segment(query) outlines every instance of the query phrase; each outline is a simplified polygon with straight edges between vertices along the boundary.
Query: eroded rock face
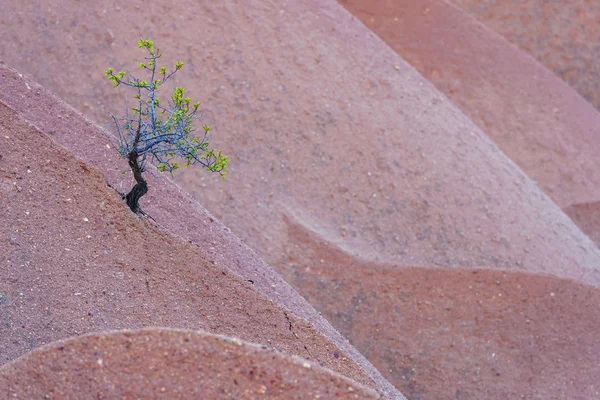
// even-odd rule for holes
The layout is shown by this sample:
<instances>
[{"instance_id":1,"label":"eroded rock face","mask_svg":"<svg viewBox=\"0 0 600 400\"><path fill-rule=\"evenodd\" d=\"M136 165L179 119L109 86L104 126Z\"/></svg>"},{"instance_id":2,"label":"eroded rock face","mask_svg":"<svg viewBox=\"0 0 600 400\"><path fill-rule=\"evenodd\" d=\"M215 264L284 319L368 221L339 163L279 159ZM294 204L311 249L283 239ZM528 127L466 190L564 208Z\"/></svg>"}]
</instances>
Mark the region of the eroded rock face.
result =
<instances>
[{"instance_id":1,"label":"eroded rock face","mask_svg":"<svg viewBox=\"0 0 600 400\"><path fill-rule=\"evenodd\" d=\"M378 0L370 2L359 0L340 1L450 99L562 208L575 204L597 201L600 197L600 162L597 155L600 151L600 114L574 90L528 55L458 8L444 1L404 1Z\"/></svg>"},{"instance_id":2,"label":"eroded rock face","mask_svg":"<svg viewBox=\"0 0 600 400\"><path fill-rule=\"evenodd\" d=\"M598 109L600 109L600 72L597 67L600 60L600 31L597 26L600 15L600 3L583 0L577 0L567 3L532 0L515 2L503 0L498 1L458 0L452 0L452 2L533 56L576 90Z\"/></svg>"},{"instance_id":3,"label":"eroded rock face","mask_svg":"<svg viewBox=\"0 0 600 400\"><path fill-rule=\"evenodd\" d=\"M370 262L349 254L299 226L291 225L289 233L300 246L290 252L289 267L283 276L290 282L373 362L376 367L410 399L489 399L512 398L561 399L596 398L600 393L597 383L600 375L600 344L597 339L600 323L600 291L595 287L549 275L467 268L409 267Z\"/></svg>"},{"instance_id":4,"label":"eroded rock face","mask_svg":"<svg viewBox=\"0 0 600 400\"><path fill-rule=\"evenodd\" d=\"M496 327L492 318L509 320L532 305L517 305L520 293L507 291L512 309L488 304L484 330L453 329L459 316L447 310L440 292L453 299L468 325L478 315L476 298L464 296L472 279L482 296L496 296L494 274L508 273L509 281L519 286L520 276L551 275L557 288L571 294L578 291L565 288L570 279L587 290L594 305L600 259L597 248L558 208L595 196L598 171L590 154L596 154L596 111L579 99L529 58L506 58L506 41L485 37L487 30L473 20L454 19L456 9L435 8L443 2L419 2L406 9L403 31L391 31L409 45L409 52L395 52L333 1L279 3L270 1L196 3L184 0L174 7L132 1L115 8L103 1L91 6L64 2L73 13L65 17L54 4L38 12L35 3L24 3L10 10L16 17L7 21L15 46L5 41L1 57L31 74L97 121L106 121L107 108L122 102L120 96L84 68L65 66L61 60L71 60L71 65L132 66L139 57L131 51L140 32L158 32L155 39L172 60L183 59L194 79L180 78L190 94L204 102L207 123L213 126L215 142L232 156L231 173L226 182L191 171L182 173L180 183L237 233L355 342L396 385L414 397L437 399L446 395L478 396L486 393L485 384L499 393L519 394L519 387L496 387L499 369L484 341ZM519 371L538 372L539 359L524 360L514 353L505 337L493 337L494 343ZM526 387L533 396L542 396L550 380L566 393L567 383L556 379L563 369L539 371L542 378ZM75 132L56 131L54 138L81 157L95 157L74 139ZM501 332L516 336L544 331L546 320L530 332L519 323L499 326ZM149 195L142 207L167 225L168 219L156 197ZM290 303L270 274L260 290ZM41 43L52 53L43 66L27 61ZM525 290L533 299L545 299L545 286L534 280ZM412 273L431 283L426 290L410 288ZM431 309L416 309L410 298L419 296L434 305ZM75 93L63 85L66 75L81 83L81 91ZM586 307L584 319L595 327L598 307ZM468 333L473 347L463 344L459 351L449 347ZM315 237L306 243L294 231L298 225ZM504 154L508 154L552 197L553 201ZM586 367L592 358L569 359L569 365ZM534 83L521 73L525 67L542 78ZM570 136L569 125L586 134L581 140ZM467 58L481 48L496 56ZM474 269L487 272L480 284L471 274ZM330 254L336 248L347 256L335 262ZM576 384L586 394L596 390L582 381ZM544 90L551 100L542 100L529 94ZM133 17L143 9L158 19ZM164 20L178 21L166 31L160 29ZM587 325L578 325L564 334L580 333ZM412 65L435 84L445 95L412 69ZM335 244L321 255L319 243ZM477 371L472 365L482 366L481 375L464 377ZM426 333L403 326L414 322ZM596 351L593 343L585 342L584 351ZM431 322L420 313L437 312ZM377 297L383 285L390 298ZM474 357L461 364L461 352ZM577 159L574 155L581 149L588 156ZM463 88L484 88L477 92L465 92ZM44 109L37 109L37 118L43 120ZM542 309L546 317L558 309ZM198 230L192 224L186 235ZM199 235L210 244L210 235ZM59 27L68 24L69 34Z\"/></svg>"},{"instance_id":5,"label":"eroded rock face","mask_svg":"<svg viewBox=\"0 0 600 400\"><path fill-rule=\"evenodd\" d=\"M91 334L53 343L36 350L19 359L0 367L0 386L7 397L24 398L41 398L46 397L66 399L95 398L197 398L212 399L229 398L252 399L266 397L275 399L316 398L377 399L377 393L331 371L300 358L287 355L264 346L260 346L233 338L200 332L156 328L134 331L121 331Z\"/></svg>"},{"instance_id":6,"label":"eroded rock face","mask_svg":"<svg viewBox=\"0 0 600 400\"><path fill-rule=\"evenodd\" d=\"M564 209L564 212L577 224L579 228L593 240L596 244L600 245L600 201L597 202L574 204Z\"/></svg>"},{"instance_id":7,"label":"eroded rock face","mask_svg":"<svg viewBox=\"0 0 600 400\"><path fill-rule=\"evenodd\" d=\"M294 1L283 5L265 0L255 0L241 8L236 1L199 5L183 1L176 7L152 6L147 12L161 12L163 19L180 21L168 37L157 32L156 42L170 58L184 60L192 77L185 80L188 93L204 101L205 121L212 126L217 147L222 147L234 160L227 181L186 169L179 177L187 190L277 269L285 260L286 227L283 215L299 219L326 238L368 258L408 265L481 266L542 271L591 282L597 282L598 251L532 182L462 113L385 44L335 2L325 0L317 4ZM44 42L56 58L100 66L138 66L134 31L160 32L158 20L133 18L146 3L131 2L112 12L109 3L98 2L92 9L76 3L66 3L73 13L64 18L55 4L29 18L27 3L15 8L11 32L21 33L2 55L35 76L41 67L26 62L30 49ZM122 95L107 83L87 77L89 69L66 66L51 58L43 68L58 71L45 84L99 121L105 121L109 109L122 102ZM95 40L88 46L81 38L103 37L108 28L116 39L109 44ZM59 81L68 75L81 84L80 91L73 93ZM593 186L593 181L586 181L578 190L556 190L571 196ZM68 35L47 21L57 20L73 27ZM186 34L202 38L197 46L187 45ZM533 161L524 154L522 158L533 164L545 158L545 152ZM79 147L66 137L60 143L73 147ZM567 180L557 178L548 184L561 185ZM511 119L498 116L496 126ZM59 35L62 46L48 39ZM142 207L151 211L150 196Z\"/></svg>"},{"instance_id":8,"label":"eroded rock face","mask_svg":"<svg viewBox=\"0 0 600 400\"><path fill-rule=\"evenodd\" d=\"M0 196L3 202L3 211L0 217L1 252L3 256L3 281L0 290L0 363L6 363L44 344L88 332L161 326L205 330L239 337L312 360L372 387L391 398L402 398L374 369L323 320L312 323L297 315L310 313L298 294L288 300L296 304L295 312L274 302L259 289L253 280L245 279L205 253L202 247L169 232L154 222L141 219L129 211L115 190L109 187L101 173L75 157L5 104L0 104ZM238 252L235 259L253 262L244 249L234 248L228 252ZM61 114L84 126L81 116ZM270 274L268 267L263 264L265 277ZM57 105L51 99L45 106ZM223 228L215 225L214 232Z\"/></svg>"}]
</instances>

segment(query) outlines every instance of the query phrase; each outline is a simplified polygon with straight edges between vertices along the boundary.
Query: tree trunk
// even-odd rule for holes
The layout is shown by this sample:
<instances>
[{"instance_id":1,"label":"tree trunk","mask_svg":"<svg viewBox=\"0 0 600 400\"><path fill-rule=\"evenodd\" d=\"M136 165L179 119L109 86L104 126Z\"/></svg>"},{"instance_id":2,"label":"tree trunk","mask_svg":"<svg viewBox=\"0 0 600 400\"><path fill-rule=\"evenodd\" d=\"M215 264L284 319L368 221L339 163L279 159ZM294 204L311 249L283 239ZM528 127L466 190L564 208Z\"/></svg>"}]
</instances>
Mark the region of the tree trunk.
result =
<instances>
[{"instance_id":1,"label":"tree trunk","mask_svg":"<svg viewBox=\"0 0 600 400\"><path fill-rule=\"evenodd\" d=\"M142 171L138 163L138 156L137 152L133 151L129 153L129 164L132 170L135 179L137 183L126 196L127 204L134 213L139 213L139 205L138 203L140 198L148 192L147 182L142 178Z\"/></svg>"}]
</instances>

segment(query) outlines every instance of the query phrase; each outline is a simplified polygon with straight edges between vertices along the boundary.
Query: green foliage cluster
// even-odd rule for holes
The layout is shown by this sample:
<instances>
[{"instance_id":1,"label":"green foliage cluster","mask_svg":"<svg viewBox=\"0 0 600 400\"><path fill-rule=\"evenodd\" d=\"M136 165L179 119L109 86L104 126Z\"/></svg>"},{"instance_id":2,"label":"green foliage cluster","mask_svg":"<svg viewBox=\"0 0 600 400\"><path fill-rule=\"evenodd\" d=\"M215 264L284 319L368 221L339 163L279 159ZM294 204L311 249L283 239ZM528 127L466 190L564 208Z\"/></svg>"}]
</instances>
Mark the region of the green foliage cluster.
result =
<instances>
[{"instance_id":1,"label":"green foliage cluster","mask_svg":"<svg viewBox=\"0 0 600 400\"><path fill-rule=\"evenodd\" d=\"M176 87L165 106L157 94L159 88L185 65L179 60L169 72L166 66L158 66L158 61L163 55L150 39L141 39L138 43L138 47L147 51L145 61L139 63L139 68L147 72L149 79L140 79L123 71L116 72L110 67L105 72L105 76L117 87L121 85L135 89L136 93L134 97L137 103L125 116L120 118L112 115L117 128L119 153L130 160L133 156L139 163L139 169L143 172L145 163L148 159L162 172L167 171L172 172L180 167L179 159L185 161L185 167L199 163L208 170L219 173L225 179L228 159L221 151L210 148L208 138L211 128L207 125L202 126L202 135L195 136L194 119L198 119L197 114L200 102L192 103L192 98L185 96L184 87Z\"/></svg>"}]
</instances>

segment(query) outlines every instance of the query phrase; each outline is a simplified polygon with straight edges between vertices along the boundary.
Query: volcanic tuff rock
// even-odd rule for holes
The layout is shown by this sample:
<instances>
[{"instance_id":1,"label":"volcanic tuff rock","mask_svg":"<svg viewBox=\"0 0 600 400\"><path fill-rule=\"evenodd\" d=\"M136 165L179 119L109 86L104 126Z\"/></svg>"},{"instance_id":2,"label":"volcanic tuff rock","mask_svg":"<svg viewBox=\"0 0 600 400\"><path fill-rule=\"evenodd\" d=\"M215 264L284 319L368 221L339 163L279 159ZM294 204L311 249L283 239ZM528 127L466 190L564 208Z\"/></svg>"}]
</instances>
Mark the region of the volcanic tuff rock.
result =
<instances>
[{"instance_id":1,"label":"volcanic tuff rock","mask_svg":"<svg viewBox=\"0 0 600 400\"><path fill-rule=\"evenodd\" d=\"M598 109L600 109L600 72L597 67L600 60L600 30L597 23L600 18L600 3L586 0L572 0L568 3L534 0L519 1L495 0L452 0L452 2L503 36L508 40L527 52L565 81Z\"/></svg>"},{"instance_id":2,"label":"volcanic tuff rock","mask_svg":"<svg viewBox=\"0 0 600 400\"><path fill-rule=\"evenodd\" d=\"M579 94L529 55L509 43L505 39L458 8L444 1L341 0L341 2L450 99L484 132L563 209L600 200L600 127L600 113ZM595 229L600 234L600 224Z\"/></svg>"},{"instance_id":3,"label":"volcanic tuff rock","mask_svg":"<svg viewBox=\"0 0 600 400\"><path fill-rule=\"evenodd\" d=\"M32 351L25 356L0 367L0 387L5 388L5 395L20 398L42 398L81 399L83 394L88 398L155 398L167 399L180 398L229 398L252 399L264 397L272 399L315 398L375 399L379 397L375 392L344 377L298 357L286 355L276 351L232 338L202 332L155 328L135 331L123 331L90 334L56 342Z\"/></svg>"},{"instance_id":4,"label":"volcanic tuff rock","mask_svg":"<svg viewBox=\"0 0 600 400\"><path fill-rule=\"evenodd\" d=\"M107 111L122 103L122 94L100 79L102 69L109 65L122 70L135 66L140 54L132 51L140 33L153 36L170 61L181 59L187 64L179 79L193 97L202 100L207 123L213 126L215 144L231 156L231 174L225 182L188 170L179 177L186 189L270 263L363 351L395 385L414 398L517 396L544 397L551 393L594 396L598 348L587 333L597 331L600 254L597 247L560 209L598 201L598 112L531 58L464 13L442 1L406 2L401 14L375 6L386 2L351 2L371 18L396 24L372 24L354 9L393 49L333 0L276 2L271 0L227 1L200 4L183 0L173 6L132 1L117 7L105 0L87 6L70 0L39 8L34 1L10 6L4 25L11 28L0 46L0 56L37 79L95 120L107 124ZM117 174L94 144L101 143L68 129L70 119L55 120L48 108L36 107L35 95L20 85L0 94L9 105L26 92L20 111L65 128L53 132L54 139L103 171L115 187L125 190L131 181ZM171 230L200 243L211 243L209 216L195 218L193 227L168 222L179 204L193 204L183 193L172 206L159 195L145 199L142 206ZM291 308L287 287L272 275L260 280L260 292ZM243 276L250 276L255 270L227 255L222 261ZM324 332L324 325L306 308L296 311ZM208 245L207 254L212 257L227 251L228 245L213 251ZM530 378L526 383L516 378L517 371ZM581 370L591 371L585 376L569 374ZM77 82L79 91L70 90L70 81Z\"/></svg>"},{"instance_id":5,"label":"volcanic tuff rock","mask_svg":"<svg viewBox=\"0 0 600 400\"><path fill-rule=\"evenodd\" d=\"M103 141L104 135L75 111L32 82L19 77L15 71L1 66L3 94L20 87L23 91L13 97L12 105L25 112L17 111L0 101L0 197L4 205L0 217L1 253L5 255L3 274L6 278L0 289L0 362L7 362L47 343L88 332L160 326L207 330L266 345L306 358L372 387L391 397L402 398L367 361L275 273L211 216L168 181L153 181L154 196L159 196L158 206L171 202L162 212L170 214L169 224L184 226L200 219L210 226L201 232L188 225L197 235L211 235L211 242L193 235L184 238L169 232L161 224L164 214L156 213L157 223L139 218L127 209L116 191L107 185L104 175L81 159L76 158L30 121L34 121L55 139L58 133L84 136L89 140ZM97 163L106 162L113 169L119 167L112 150L103 155L104 144L94 147ZM47 110L43 118L35 119L36 110ZM190 208L175 208L176 203L190 203ZM263 279L273 283L265 294ZM286 306L277 301L277 295L286 297ZM24 107L32 99L37 107ZM85 147L86 140L77 143Z\"/></svg>"}]
</instances>

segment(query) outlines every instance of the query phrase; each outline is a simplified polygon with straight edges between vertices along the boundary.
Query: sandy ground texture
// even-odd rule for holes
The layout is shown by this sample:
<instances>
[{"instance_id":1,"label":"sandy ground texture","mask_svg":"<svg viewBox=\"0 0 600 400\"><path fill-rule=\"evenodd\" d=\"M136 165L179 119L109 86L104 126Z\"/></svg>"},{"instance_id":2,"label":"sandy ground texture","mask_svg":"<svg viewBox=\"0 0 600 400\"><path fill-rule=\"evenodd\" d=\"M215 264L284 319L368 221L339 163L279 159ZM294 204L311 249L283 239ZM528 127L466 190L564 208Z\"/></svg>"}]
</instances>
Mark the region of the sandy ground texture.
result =
<instances>
[{"instance_id":1,"label":"sandy ground texture","mask_svg":"<svg viewBox=\"0 0 600 400\"><path fill-rule=\"evenodd\" d=\"M596 336L600 328L600 291L595 287L552 276L513 271L463 268L406 267L370 262L347 253L301 227L290 227L290 234L299 246L290 256L290 268L283 276L295 286L303 289L301 293L364 353L388 379L397 385L409 399L592 399L600 396L600 344Z\"/></svg>"},{"instance_id":2,"label":"sandy ground texture","mask_svg":"<svg viewBox=\"0 0 600 400\"><path fill-rule=\"evenodd\" d=\"M391 397L400 397L356 351L335 333L329 338L304 319L273 301L258 289L254 280L242 277L219 263L187 239L169 233L152 221L140 218L129 211L116 191L108 186L102 174L68 152L6 105L0 104L0 197L3 206L0 218L1 252L3 256L3 278L0 290L0 362L5 363L49 342L89 332L157 326L197 329L234 336L303 357L377 389ZM73 116L74 124L86 124L80 116Z\"/></svg>"},{"instance_id":3,"label":"sandy ground texture","mask_svg":"<svg viewBox=\"0 0 600 400\"><path fill-rule=\"evenodd\" d=\"M564 210L580 228L584 232L596 243L600 245L600 200L599 202L583 203L570 206L565 209Z\"/></svg>"},{"instance_id":4,"label":"sandy ground texture","mask_svg":"<svg viewBox=\"0 0 600 400\"><path fill-rule=\"evenodd\" d=\"M122 92L112 90L100 77L106 65L129 70L140 57L133 49L140 35L152 35L170 60L182 59L186 64L180 80L191 96L204 102L205 121L214 127L214 142L232 157L230 175L226 181L190 170L182 172L180 180L187 190L271 264L355 342L399 389L417 398L443 398L461 391L465 399L488 393L509 393L524 382L501 379L487 368L494 351L475 351L465 358L450 339L460 341L465 332L453 329L451 317L439 318L437 327L425 326L427 333L415 332L397 315L421 315L393 297L372 321L386 322L387 330L368 323L368 308L360 323L345 323L338 313L352 315L362 302L355 292L376 293L389 276L388 291L404 293L403 272L419 270L431 278L426 289L416 293L432 302L440 293L459 299L466 290L458 276L469 277L471 271L485 272L481 294L496 297L495 274L535 277L523 291L535 294L545 277L571 294L570 284L588 289L592 300L600 279L598 247L560 210L593 184L596 169L573 177L583 183L563 194L566 201L557 206L475 123L355 17L333 1L279 3L267 0L231 1L199 5L183 0L174 7L133 1L123 5L100 0L92 6L67 1L41 7L31 2L12 6L3 22L9 32L0 45L0 58L30 75L96 121L107 124L107 112L123 102ZM40 122L35 124L81 158L94 161L104 171L97 147L90 146L87 137L69 129L70 117L35 103L37 87L25 79L0 92L3 101ZM594 345L584 342L566 363L557 362L556 369L540 368L542 354L510 358L519 368L541 378L523 389L534 399L548 393L542 383L552 381L558 393L567 390L571 382L561 380L568 366L586 366L595 359L584 356ZM499 349L507 349L524 328L515 323L493 339ZM141 205L162 224L169 223L156 197L149 196ZM312 257L322 242L361 262L335 257ZM506 321L527 308L499 306L489 312ZM486 321L485 329L474 331L473 343L484 344L495 328ZM332 268L331 285L315 286L322 269ZM598 321L598 307L582 309L582 321ZM457 309L465 308L466 324L475 324L478 315L464 302ZM573 386L582 396L597 390L585 380ZM576 110L584 121L597 119L590 105ZM540 301L534 312L550 316L550 305ZM130 177L126 175L113 186L126 191ZM200 218L197 226L186 228L191 235L208 224ZM482 365L482 375L467 376L473 365ZM383 367L406 354L398 369ZM305 245L297 231L307 232L314 238ZM421 350L424 335L436 351ZM340 284L346 279L357 283L357 288ZM517 124L509 112L504 122ZM382 274L381 269L395 271L394 276ZM579 324L561 337L583 328ZM556 146L552 136L546 146ZM75 91L68 82L78 82ZM544 337L544 343L559 344Z\"/></svg>"},{"instance_id":5,"label":"sandy ground texture","mask_svg":"<svg viewBox=\"0 0 600 400\"><path fill-rule=\"evenodd\" d=\"M449 98L513 160L562 208L599 201L600 195L600 113L573 89L526 53L513 46L505 39L461 10L444 1L339 0L350 10ZM565 29L571 24L562 19L547 22L548 29ZM539 33L537 24L520 26L532 35ZM571 9L555 3L553 8ZM594 228L596 235L600 232L600 224ZM594 30L595 24L589 24L589 30ZM591 37L586 43L595 43Z\"/></svg>"},{"instance_id":6,"label":"sandy ground texture","mask_svg":"<svg viewBox=\"0 0 600 400\"><path fill-rule=\"evenodd\" d=\"M91 334L53 343L38 349L0 368L0 387L9 389L3 393L8 398L30 399L35 398L78 399L88 398L159 399L190 398L215 399L233 398L238 399L377 399L377 393L346 378L298 357L289 356L263 346L256 345L233 338L200 332L157 328L151 329Z\"/></svg>"},{"instance_id":7,"label":"sandy ground texture","mask_svg":"<svg viewBox=\"0 0 600 400\"><path fill-rule=\"evenodd\" d=\"M600 31L598 27L600 20L600 3L586 0L574 0L567 3L556 1L532 0L523 1L497 0L450 0L455 4L530 54L561 78L581 94L598 109L600 109L600 71L598 67L600 59Z\"/></svg>"},{"instance_id":8,"label":"sandy ground texture","mask_svg":"<svg viewBox=\"0 0 600 400\"><path fill-rule=\"evenodd\" d=\"M37 14L26 2L10 10L11 42L3 42L2 57L10 64L31 74L65 100L109 127L107 113L116 104L123 104L123 93L100 79L105 66L136 70L138 32L155 32L157 42L170 57L187 62L187 78L181 78L191 96L204 101L205 121L214 128L214 143L232 157L229 179L225 180L189 168L178 175L188 191L276 268L285 261L286 215L363 258L407 265L480 266L550 273L592 283L600 282L599 251L539 188L482 131L397 54L337 3L327 0L314 3L291 1L284 6L265 0L255 0L242 7L235 1L196 6L181 1L177 8L133 2L114 8L98 1L92 9L77 2L46 6ZM70 136L59 141L81 157L92 152ZM202 27L202 39L197 49L182 38ZM29 61L43 45L51 55L42 64ZM178 20L177 27L160 34L159 21ZM137 12L146 12L149 18L131 18ZM77 91L68 86L68 80L78 81ZM68 16L59 12L63 7L73 11ZM101 41L92 37L110 38L109 31L115 40ZM3 94L8 105L14 95Z\"/></svg>"}]
</instances>

